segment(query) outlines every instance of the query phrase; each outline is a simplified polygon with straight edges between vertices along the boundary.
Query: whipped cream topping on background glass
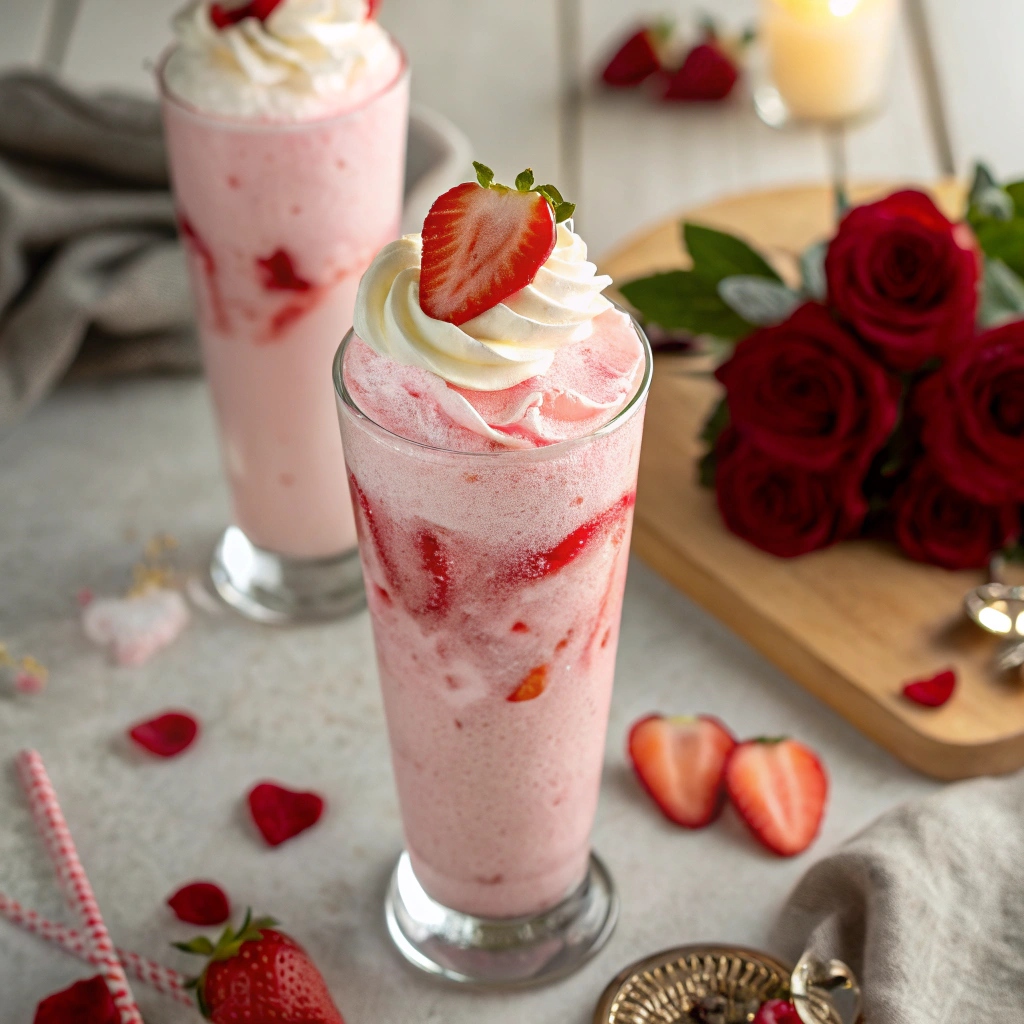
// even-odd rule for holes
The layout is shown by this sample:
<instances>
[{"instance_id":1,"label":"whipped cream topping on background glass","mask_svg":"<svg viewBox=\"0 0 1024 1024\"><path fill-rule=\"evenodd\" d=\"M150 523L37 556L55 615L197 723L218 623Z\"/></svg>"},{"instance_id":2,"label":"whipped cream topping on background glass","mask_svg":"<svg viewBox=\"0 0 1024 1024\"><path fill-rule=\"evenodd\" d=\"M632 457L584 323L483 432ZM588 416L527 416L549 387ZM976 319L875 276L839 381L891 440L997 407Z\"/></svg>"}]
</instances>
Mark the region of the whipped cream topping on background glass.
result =
<instances>
[{"instance_id":1,"label":"whipped cream topping on background glass","mask_svg":"<svg viewBox=\"0 0 1024 1024\"><path fill-rule=\"evenodd\" d=\"M359 105L391 82L402 68L402 56L378 22L369 18L369 0L282 0L263 22L252 16L220 29L211 20L209 0L194 0L173 19L178 44L168 58L162 73L165 86L175 97L207 113L248 119L303 120L339 113Z\"/></svg>"},{"instance_id":2,"label":"whipped cream topping on background glass","mask_svg":"<svg viewBox=\"0 0 1024 1024\"><path fill-rule=\"evenodd\" d=\"M612 283L610 277L598 275L596 266L587 260L587 249L583 240L564 223L558 226L555 248L530 285L460 326L429 317L419 306L419 283L422 246L420 235L407 235L383 248L360 281L354 316L355 333L378 353L402 364L426 369L459 388L477 391L502 391L548 371L558 349L586 339L593 333L593 319L613 306L600 292Z\"/></svg>"}]
</instances>

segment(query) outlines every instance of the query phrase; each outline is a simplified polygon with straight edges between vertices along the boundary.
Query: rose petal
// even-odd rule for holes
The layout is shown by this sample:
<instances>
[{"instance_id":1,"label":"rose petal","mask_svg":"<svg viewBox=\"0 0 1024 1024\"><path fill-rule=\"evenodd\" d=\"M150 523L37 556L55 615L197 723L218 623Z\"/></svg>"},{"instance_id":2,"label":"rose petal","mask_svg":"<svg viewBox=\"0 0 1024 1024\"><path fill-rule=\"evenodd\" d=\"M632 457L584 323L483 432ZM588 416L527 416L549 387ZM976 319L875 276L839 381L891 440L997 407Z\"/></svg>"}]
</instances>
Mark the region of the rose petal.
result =
<instances>
[{"instance_id":1,"label":"rose petal","mask_svg":"<svg viewBox=\"0 0 1024 1024\"><path fill-rule=\"evenodd\" d=\"M230 915L230 906L227 896L219 886L211 882L199 881L184 886L167 899L167 903L171 908L178 919L184 922L201 926L219 925L227 921Z\"/></svg>"},{"instance_id":2,"label":"rose petal","mask_svg":"<svg viewBox=\"0 0 1024 1024\"><path fill-rule=\"evenodd\" d=\"M912 682L905 685L902 692L906 698L920 705L930 707L938 707L943 705L952 697L958 677L953 669L947 669L930 678Z\"/></svg>"},{"instance_id":3,"label":"rose petal","mask_svg":"<svg viewBox=\"0 0 1024 1024\"><path fill-rule=\"evenodd\" d=\"M51 995L41 1001L36 1009L32 1024L119 1024L120 1016L109 990L102 976L97 976L77 982L65 989Z\"/></svg>"},{"instance_id":4,"label":"rose petal","mask_svg":"<svg viewBox=\"0 0 1024 1024\"><path fill-rule=\"evenodd\" d=\"M316 824L322 815L325 803L322 797L315 793L293 791L271 782L263 782L256 785L250 792L247 799L253 820L266 842L272 846L277 846Z\"/></svg>"},{"instance_id":5,"label":"rose petal","mask_svg":"<svg viewBox=\"0 0 1024 1024\"><path fill-rule=\"evenodd\" d=\"M196 738L199 731L199 723L194 717L186 712L172 712L164 713L154 718L138 723L130 729L128 735L137 744L155 755L166 758L178 755L190 746Z\"/></svg>"}]
</instances>

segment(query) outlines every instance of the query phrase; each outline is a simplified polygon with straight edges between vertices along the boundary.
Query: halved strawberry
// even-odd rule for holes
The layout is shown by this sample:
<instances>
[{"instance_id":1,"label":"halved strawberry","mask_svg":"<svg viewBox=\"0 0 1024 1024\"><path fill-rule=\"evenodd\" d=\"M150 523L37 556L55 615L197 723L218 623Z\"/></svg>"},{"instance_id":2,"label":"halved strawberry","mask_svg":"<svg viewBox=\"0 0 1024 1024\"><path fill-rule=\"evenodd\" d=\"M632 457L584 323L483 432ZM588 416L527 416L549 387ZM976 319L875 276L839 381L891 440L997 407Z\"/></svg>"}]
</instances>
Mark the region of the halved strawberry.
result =
<instances>
[{"instance_id":1,"label":"halved strawberry","mask_svg":"<svg viewBox=\"0 0 1024 1024\"><path fill-rule=\"evenodd\" d=\"M494 182L492 170L476 162L477 182L462 183L437 198L424 221L419 296L421 309L432 318L458 325L474 318L529 284L552 252L556 241L556 224L572 216L574 205L563 201L554 185L534 186L534 174L528 169L517 176L515 189Z\"/></svg>"},{"instance_id":2,"label":"halved strawberry","mask_svg":"<svg viewBox=\"0 0 1024 1024\"><path fill-rule=\"evenodd\" d=\"M718 817L724 802L723 776L726 764L737 742L721 722L710 716L664 718L660 715L650 715L634 723L628 735L628 753L639 780L669 820L688 828L702 828Z\"/></svg>"},{"instance_id":3,"label":"halved strawberry","mask_svg":"<svg viewBox=\"0 0 1024 1024\"><path fill-rule=\"evenodd\" d=\"M657 45L658 41L657 32L645 26L629 36L609 60L601 74L601 79L606 85L616 88L627 88L636 86L661 69L661 61Z\"/></svg>"},{"instance_id":4,"label":"halved strawberry","mask_svg":"<svg viewBox=\"0 0 1024 1024\"><path fill-rule=\"evenodd\" d=\"M687 55L682 65L669 79L663 95L664 100L677 101L715 101L724 99L730 94L738 78L738 69L733 61L716 41L706 41L693 47Z\"/></svg>"},{"instance_id":5,"label":"halved strawberry","mask_svg":"<svg viewBox=\"0 0 1024 1024\"><path fill-rule=\"evenodd\" d=\"M757 839L770 850L782 856L792 856L805 850L818 834L827 800L828 782L824 769L814 752L796 740L783 739L757 739L741 743L733 752L726 767L725 780L730 800Z\"/></svg>"}]
</instances>

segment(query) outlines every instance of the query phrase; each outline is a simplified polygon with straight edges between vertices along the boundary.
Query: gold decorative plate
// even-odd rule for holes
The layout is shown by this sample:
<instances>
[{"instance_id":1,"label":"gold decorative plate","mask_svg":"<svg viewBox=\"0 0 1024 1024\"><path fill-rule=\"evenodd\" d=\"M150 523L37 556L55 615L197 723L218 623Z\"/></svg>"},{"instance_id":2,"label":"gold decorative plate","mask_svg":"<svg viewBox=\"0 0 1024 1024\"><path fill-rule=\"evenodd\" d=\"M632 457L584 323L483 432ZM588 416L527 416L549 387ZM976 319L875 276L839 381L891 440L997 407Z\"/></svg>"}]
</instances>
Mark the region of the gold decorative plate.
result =
<instances>
[{"instance_id":1,"label":"gold decorative plate","mask_svg":"<svg viewBox=\"0 0 1024 1024\"><path fill-rule=\"evenodd\" d=\"M760 952L734 946L687 946L661 952L628 967L613 979L601 997L594 1018L594 1024L671 1024L695 1020L690 1011L703 1007L709 1020L721 1020L725 1023L751 1020L760 1003L788 991L791 969L779 961Z\"/></svg>"}]
</instances>

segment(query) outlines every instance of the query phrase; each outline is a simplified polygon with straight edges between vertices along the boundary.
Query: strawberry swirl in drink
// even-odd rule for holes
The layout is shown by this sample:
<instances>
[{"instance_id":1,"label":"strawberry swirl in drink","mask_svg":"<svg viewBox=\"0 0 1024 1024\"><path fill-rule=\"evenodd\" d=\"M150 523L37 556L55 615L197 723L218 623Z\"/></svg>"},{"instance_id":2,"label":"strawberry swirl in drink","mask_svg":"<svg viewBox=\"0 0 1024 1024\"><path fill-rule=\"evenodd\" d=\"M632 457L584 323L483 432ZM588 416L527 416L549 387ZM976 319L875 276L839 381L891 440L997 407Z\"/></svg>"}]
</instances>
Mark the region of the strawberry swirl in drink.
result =
<instances>
[{"instance_id":1,"label":"strawberry swirl in drink","mask_svg":"<svg viewBox=\"0 0 1024 1024\"><path fill-rule=\"evenodd\" d=\"M388 906L390 932L405 955L423 968L461 980L521 982L568 972L603 943L614 922L614 897L608 876L589 848L597 803L625 577L650 360L649 348L635 323L600 294L611 281L598 275L568 217L573 210L552 186L535 187L528 171L510 188L494 184L489 170L478 164L478 182L460 185L436 200L420 236L407 236L382 249L360 284L354 327L334 363L341 423L407 850L394 875ZM449 936L480 918L488 928L520 927L517 934L454 946Z\"/></svg>"},{"instance_id":2,"label":"strawberry swirl in drink","mask_svg":"<svg viewBox=\"0 0 1024 1024\"><path fill-rule=\"evenodd\" d=\"M377 250L399 233L409 81L402 53L375 21L373 0L255 0L219 3L196 0L175 21L178 42L160 66L164 121L181 236L189 263L204 359L219 428L234 521L219 545L212 569L219 591L237 609L257 619L278 620L342 614L363 602L354 525L347 489L334 471L342 457L328 375L337 342L350 325L358 281Z\"/></svg>"}]
</instances>

